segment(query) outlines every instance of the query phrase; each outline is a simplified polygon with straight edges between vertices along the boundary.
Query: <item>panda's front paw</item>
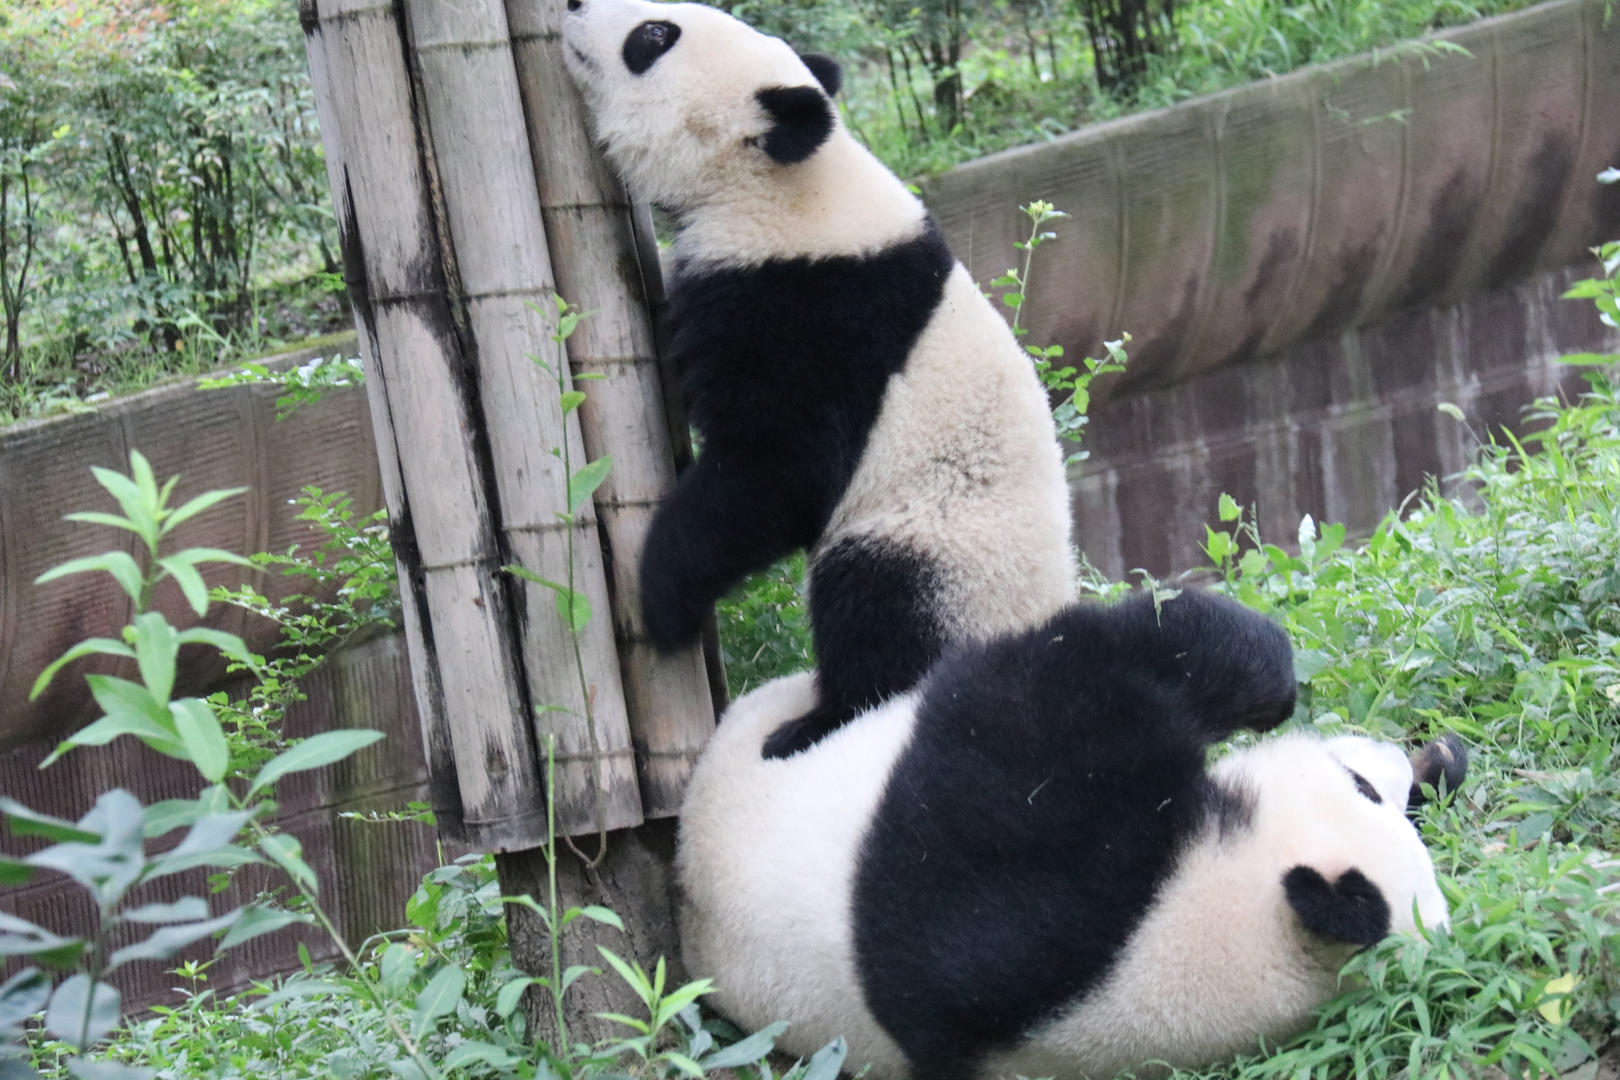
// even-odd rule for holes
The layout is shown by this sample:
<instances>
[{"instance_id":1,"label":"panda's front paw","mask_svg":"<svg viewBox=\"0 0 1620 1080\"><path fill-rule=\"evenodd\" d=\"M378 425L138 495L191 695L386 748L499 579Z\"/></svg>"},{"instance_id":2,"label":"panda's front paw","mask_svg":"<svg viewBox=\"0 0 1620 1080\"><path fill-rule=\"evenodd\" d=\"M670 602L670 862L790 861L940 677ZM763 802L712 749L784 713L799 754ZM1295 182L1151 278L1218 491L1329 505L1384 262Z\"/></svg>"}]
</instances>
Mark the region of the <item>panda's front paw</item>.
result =
<instances>
[{"instance_id":1,"label":"panda's front paw","mask_svg":"<svg viewBox=\"0 0 1620 1080\"><path fill-rule=\"evenodd\" d=\"M690 581L691 575L681 558L666 509L655 520L642 555L640 573L642 622L649 640L661 651L671 651L687 645L698 635L709 606L707 597L696 596Z\"/></svg>"},{"instance_id":2,"label":"panda's front paw","mask_svg":"<svg viewBox=\"0 0 1620 1080\"><path fill-rule=\"evenodd\" d=\"M642 618L648 639L661 651L673 651L689 644L696 638L701 630L704 611L683 601L676 590L647 587L649 583L644 580L642 599Z\"/></svg>"},{"instance_id":3,"label":"panda's front paw","mask_svg":"<svg viewBox=\"0 0 1620 1080\"><path fill-rule=\"evenodd\" d=\"M825 733L819 725L811 722L811 716L805 716L782 724L766 738L762 746L762 757L766 760L775 760L791 757L812 747Z\"/></svg>"}]
</instances>

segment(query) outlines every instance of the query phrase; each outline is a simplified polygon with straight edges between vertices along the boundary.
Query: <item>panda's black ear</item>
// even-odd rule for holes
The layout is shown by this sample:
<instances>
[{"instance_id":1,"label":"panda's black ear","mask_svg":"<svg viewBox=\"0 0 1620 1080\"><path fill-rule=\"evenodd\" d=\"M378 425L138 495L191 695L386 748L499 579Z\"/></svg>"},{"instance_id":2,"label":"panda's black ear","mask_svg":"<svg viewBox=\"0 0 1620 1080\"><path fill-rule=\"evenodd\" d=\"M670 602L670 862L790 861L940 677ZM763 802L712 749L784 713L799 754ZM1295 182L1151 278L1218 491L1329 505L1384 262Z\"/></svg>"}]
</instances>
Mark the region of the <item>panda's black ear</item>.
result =
<instances>
[{"instance_id":1,"label":"panda's black ear","mask_svg":"<svg viewBox=\"0 0 1620 1080\"><path fill-rule=\"evenodd\" d=\"M1422 788L1426 783L1438 796L1457 791L1466 777L1468 760L1466 747L1456 735L1449 734L1428 744L1412 759L1413 779L1408 798L1407 811L1415 811L1427 801Z\"/></svg>"},{"instance_id":2,"label":"panda's black ear","mask_svg":"<svg viewBox=\"0 0 1620 1080\"><path fill-rule=\"evenodd\" d=\"M836 97L841 88L842 76L841 65L832 57L818 53L799 54L802 61L819 82L829 97Z\"/></svg>"},{"instance_id":3,"label":"panda's black ear","mask_svg":"<svg viewBox=\"0 0 1620 1080\"><path fill-rule=\"evenodd\" d=\"M769 88L759 91L756 96L773 124L762 140L763 149L773 160L781 164L796 164L809 158L828 138L834 126L832 107L826 95L815 86Z\"/></svg>"},{"instance_id":4,"label":"panda's black ear","mask_svg":"<svg viewBox=\"0 0 1620 1080\"><path fill-rule=\"evenodd\" d=\"M1355 868L1344 871L1333 884L1311 867L1297 864L1283 877L1283 884L1288 901L1307 930L1327 940L1362 946L1371 946L1386 936L1390 929L1390 908L1380 889Z\"/></svg>"}]
</instances>

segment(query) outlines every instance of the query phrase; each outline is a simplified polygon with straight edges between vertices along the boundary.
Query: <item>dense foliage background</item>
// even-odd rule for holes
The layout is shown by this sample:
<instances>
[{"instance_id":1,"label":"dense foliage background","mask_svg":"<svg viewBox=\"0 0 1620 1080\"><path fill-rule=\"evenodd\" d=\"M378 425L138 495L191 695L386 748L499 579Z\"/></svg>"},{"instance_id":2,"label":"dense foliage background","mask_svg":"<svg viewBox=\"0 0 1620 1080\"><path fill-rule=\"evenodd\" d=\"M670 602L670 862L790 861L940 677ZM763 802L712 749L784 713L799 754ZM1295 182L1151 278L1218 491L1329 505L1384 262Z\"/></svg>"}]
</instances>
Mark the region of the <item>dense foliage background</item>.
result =
<instances>
[{"instance_id":1,"label":"dense foliage background","mask_svg":"<svg viewBox=\"0 0 1620 1080\"><path fill-rule=\"evenodd\" d=\"M109 386L138 386L162 374L204 367L228 346L239 352L284 339L305 337L339 319L336 238L296 5L279 0L179 0L164 5L137 0L22 0L0 12L0 289L5 325L1 417Z\"/></svg>"},{"instance_id":2,"label":"dense foliage background","mask_svg":"<svg viewBox=\"0 0 1620 1080\"><path fill-rule=\"evenodd\" d=\"M103 391L139 388L172 373L197 371L348 326L322 154L295 3L286 0L11 0L0 15L0 421L65 408ZM722 6L803 49L833 53L846 65L845 115L852 129L903 176L938 171L978 154L1059 135L1086 122L1285 72L1304 64L1401 42L1430 30L1521 5L1521 0L1128 0L723 0Z\"/></svg>"}]
</instances>

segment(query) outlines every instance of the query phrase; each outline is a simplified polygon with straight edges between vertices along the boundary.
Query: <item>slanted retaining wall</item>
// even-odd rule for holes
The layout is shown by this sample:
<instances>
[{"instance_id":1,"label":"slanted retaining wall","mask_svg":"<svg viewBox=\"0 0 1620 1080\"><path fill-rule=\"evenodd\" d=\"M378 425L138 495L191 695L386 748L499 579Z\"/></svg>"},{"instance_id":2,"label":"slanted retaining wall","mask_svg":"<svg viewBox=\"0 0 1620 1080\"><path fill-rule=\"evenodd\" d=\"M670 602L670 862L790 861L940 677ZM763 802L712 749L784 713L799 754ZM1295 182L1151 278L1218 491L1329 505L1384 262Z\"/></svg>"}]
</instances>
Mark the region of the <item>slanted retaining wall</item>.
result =
<instances>
[{"instance_id":1,"label":"slanted retaining wall","mask_svg":"<svg viewBox=\"0 0 1620 1080\"><path fill-rule=\"evenodd\" d=\"M1338 62L981 159L924 184L925 196L977 280L989 281L1015 261L1012 244L1029 230L1016 204L1044 198L1075 216L1058 224L1059 242L1039 249L1026 311L1031 343L1061 343L1072 358L1130 331L1130 369L1100 390L1089 429L1092 458L1074 476L1077 540L1096 564L1114 575L1139 566L1161 573L1201 562L1197 546L1222 490L1258 503L1266 532L1290 537L1303 512L1365 530L1428 475L1453 471L1467 457L1470 436L1433 412L1440 400L1458 403L1479 433L1517 418L1518 407L1570 377L1547 366L1550 355L1613 344L1587 305L1556 300L1569 266L1591 267L1587 247L1620 236L1620 185L1600 186L1595 175L1620 161L1620 23L1607 17L1605 0L1559 0L1436 36L1466 53L1419 46Z\"/></svg>"}]
</instances>

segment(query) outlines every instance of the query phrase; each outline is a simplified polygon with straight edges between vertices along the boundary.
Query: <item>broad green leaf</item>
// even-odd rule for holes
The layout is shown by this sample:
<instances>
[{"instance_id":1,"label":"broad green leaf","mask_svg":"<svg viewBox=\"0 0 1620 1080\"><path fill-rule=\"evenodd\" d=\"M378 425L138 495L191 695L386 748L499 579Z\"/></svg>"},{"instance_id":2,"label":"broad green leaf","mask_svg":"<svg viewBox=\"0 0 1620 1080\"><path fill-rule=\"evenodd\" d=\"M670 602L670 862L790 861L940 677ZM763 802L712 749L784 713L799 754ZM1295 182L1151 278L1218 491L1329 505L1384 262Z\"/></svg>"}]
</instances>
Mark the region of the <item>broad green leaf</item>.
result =
<instances>
[{"instance_id":1,"label":"broad green leaf","mask_svg":"<svg viewBox=\"0 0 1620 1080\"><path fill-rule=\"evenodd\" d=\"M586 395L579 391L568 391L559 396L559 403L565 416L575 410L580 404L586 400Z\"/></svg>"},{"instance_id":2,"label":"broad green leaf","mask_svg":"<svg viewBox=\"0 0 1620 1080\"><path fill-rule=\"evenodd\" d=\"M161 530L165 534L189 519L219 503L247 491L247 486L209 491L197 496L170 512L164 517Z\"/></svg>"},{"instance_id":3,"label":"broad green leaf","mask_svg":"<svg viewBox=\"0 0 1620 1080\"><path fill-rule=\"evenodd\" d=\"M112 470L92 466L91 472L99 484L112 495L149 548L155 548L158 537L158 527L154 516L156 509L155 502L156 490L154 484L150 497L143 492L138 484L127 477Z\"/></svg>"},{"instance_id":4,"label":"broad green leaf","mask_svg":"<svg viewBox=\"0 0 1620 1080\"><path fill-rule=\"evenodd\" d=\"M165 708L146 686L118 677L105 675L88 675L86 679L96 703L110 716L129 715L157 725L166 731L171 721Z\"/></svg>"},{"instance_id":5,"label":"broad green leaf","mask_svg":"<svg viewBox=\"0 0 1620 1080\"><path fill-rule=\"evenodd\" d=\"M206 853L230 846L253 815L253 811L234 811L226 813L209 814L200 818L176 847L154 858L160 862Z\"/></svg>"},{"instance_id":6,"label":"broad green leaf","mask_svg":"<svg viewBox=\"0 0 1620 1080\"><path fill-rule=\"evenodd\" d=\"M659 1028L668 1023L680 1010L693 1002L699 997L712 991L713 981L705 978L692 981L677 988L666 995L659 1001L657 1011L654 1016L654 1027Z\"/></svg>"},{"instance_id":7,"label":"broad green leaf","mask_svg":"<svg viewBox=\"0 0 1620 1080\"><path fill-rule=\"evenodd\" d=\"M611 455L605 455L580 468L570 479L568 485L568 511L571 515L576 513L581 505L589 498L606 479L612 467Z\"/></svg>"},{"instance_id":8,"label":"broad green leaf","mask_svg":"<svg viewBox=\"0 0 1620 1080\"><path fill-rule=\"evenodd\" d=\"M169 707L178 735L192 763L205 778L215 783L223 779L229 764L229 747L223 730L211 707L201 699L187 698L171 703Z\"/></svg>"},{"instance_id":9,"label":"broad green leaf","mask_svg":"<svg viewBox=\"0 0 1620 1080\"><path fill-rule=\"evenodd\" d=\"M143 499L154 508L162 501L153 471L147 458L141 452L132 449L130 453L131 475ZM168 487L172 488L172 480Z\"/></svg>"},{"instance_id":10,"label":"broad green leaf","mask_svg":"<svg viewBox=\"0 0 1620 1080\"><path fill-rule=\"evenodd\" d=\"M625 928L620 918L615 912L608 908L596 905L588 905L578 909L578 914L597 922L614 927L623 933Z\"/></svg>"},{"instance_id":11,"label":"broad green leaf","mask_svg":"<svg viewBox=\"0 0 1620 1080\"><path fill-rule=\"evenodd\" d=\"M208 587L200 574L192 564L175 556L169 556L158 559L158 565L163 571L165 575L173 578L190 606L198 617L206 616L208 606Z\"/></svg>"},{"instance_id":12,"label":"broad green leaf","mask_svg":"<svg viewBox=\"0 0 1620 1080\"><path fill-rule=\"evenodd\" d=\"M34 810L8 797L0 797L0 816L3 816L13 834L19 837L38 837L57 843L94 843L100 840L100 834L86 830L78 825Z\"/></svg>"},{"instance_id":13,"label":"broad green leaf","mask_svg":"<svg viewBox=\"0 0 1620 1080\"><path fill-rule=\"evenodd\" d=\"M121 913L125 920L141 923L189 922L206 918L208 914L207 902L198 897L187 896L168 903L154 903L127 910Z\"/></svg>"},{"instance_id":14,"label":"broad green leaf","mask_svg":"<svg viewBox=\"0 0 1620 1080\"><path fill-rule=\"evenodd\" d=\"M35 681L30 691L29 700L36 700L59 670L68 663L86 656L96 654L117 656L128 659L135 659L135 651L124 643L113 639L97 637L84 640L75 645L45 668Z\"/></svg>"},{"instance_id":15,"label":"broad green leaf","mask_svg":"<svg viewBox=\"0 0 1620 1080\"><path fill-rule=\"evenodd\" d=\"M70 560L47 571L36 578L33 584L40 585L68 576L81 573L100 571L109 573L134 603L140 602L144 581L140 567L132 556L123 551L111 551L99 555Z\"/></svg>"},{"instance_id":16,"label":"broad green leaf","mask_svg":"<svg viewBox=\"0 0 1620 1080\"><path fill-rule=\"evenodd\" d=\"M1537 1010L1548 1023L1561 1026L1567 1023L1575 1008L1572 996L1580 980L1571 972L1548 981L1544 989L1543 999L1537 1006Z\"/></svg>"},{"instance_id":17,"label":"broad green leaf","mask_svg":"<svg viewBox=\"0 0 1620 1080\"><path fill-rule=\"evenodd\" d=\"M418 996L411 1027L412 1037L419 1039L432 1029L438 1019L454 1011L461 1000L465 987L465 975L459 967L447 965L439 971Z\"/></svg>"},{"instance_id":18,"label":"broad green leaf","mask_svg":"<svg viewBox=\"0 0 1620 1080\"><path fill-rule=\"evenodd\" d=\"M127 1065L115 1061L80 1058L71 1058L65 1063L69 1071L77 1080L152 1080L157 1075L152 1069Z\"/></svg>"},{"instance_id":19,"label":"broad green leaf","mask_svg":"<svg viewBox=\"0 0 1620 1080\"><path fill-rule=\"evenodd\" d=\"M597 945L598 951L627 985L633 989L644 1002L650 1005L652 997L652 987L645 974L632 966L604 946Z\"/></svg>"},{"instance_id":20,"label":"broad green leaf","mask_svg":"<svg viewBox=\"0 0 1620 1080\"><path fill-rule=\"evenodd\" d=\"M171 558L179 560L191 565L222 562L254 569L261 569L249 559L228 550L209 547L190 547L175 553Z\"/></svg>"},{"instance_id":21,"label":"broad green leaf","mask_svg":"<svg viewBox=\"0 0 1620 1080\"><path fill-rule=\"evenodd\" d=\"M178 639L180 644L203 644L212 646L225 656L244 665L256 674L263 670L258 656L250 651L243 639L237 635L211 628L195 627L180 632Z\"/></svg>"},{"instance_id":22,"label":"broad green leaf","mask_svg":"<svg viewBox=\"0 0 1620 1080\"><path fill-rule=\"evenodd\" d=\"M207 808L197 799L173 799L158 802L147 807L144 814L143 835L147 840L165 835L178 827L192 825Z\"/></svg>"},{"instance_id":23,"label":"broad green leaf","mask_svg":"<svg viewBox=\"0 0 1620 1080\"><path fill-rule=\"evenodd\" d=\"M13 887L21 886L31 880L34 875L34 870L25 863L0 854L0 886Z\"/></svg>"},{"instance_id":24,"label":"broad green leaf","mask_svg":"<svg viewBox=\"0 0 1620 1080\"><path fill-rule=\"evenodd\" d=\"M312 867L303 859L301 845L297 839L286 833L279 833L261 837L258 848L273 862L313 894L318 891L318 881Z\"/></svg>"},{"instance_id":25,"label":"broad green leaf","mask_svg":"<svg viewBox=\"0 0 1620 1080\"><path fill-rule=\"evenodd\" d=\"M121 516L103 512L77 512L64 515L64 520L80 523L100 525L122 529L138 533L139 529L131 521Z\"/></svg>"},{"instance_id":26,"label":"broad green leaf","mask_svg":"<svg viewBox=\"0 0 1620 1080\"><path fill-rule=\"evenodd\" d=\"M533 977L523 976L511 980L503 985L497 995L495 1009L497 1015L504 1018L510 1015L517 1007L525 990L540 981Z\"/></svg>"},{"instance_id":27,"label":"broad green leaf","mask_svg":"<svg viewBox=\"0 0 1620 1080\"><path fill-rule=\"evenodd\" d=\"M1582 353L1573 353L1554 358L1558 363L1571 366L1601 366L1620 365L1620 354Z\"/></svg>"},{"instance_id":28,"label":"broad green leaf","mask_svg":"<svg viewBox=\"0 0 1620 1080\"><path fill-rule=\"evenodd\" d=\"M346 729L321 733L306 739L277 756L264 766L254 780L247 794L249 798L285 774L318 768L341 760L383 738L382 732L366 729Z\"/></svg>"},{"instance_id":29,"label":"broad green leaf","mask_svg":"<svg viewBox=\"0 0 1620 1080\"><path fill-rule=\"evenodd\" d=\"M507 1069L517 1064L522 1060L508 1051L489 1043L477 1040L469 1040L462 1043L443 1059L442 1066L447 1070L452 1070L473 1064L477 1064L496 1069Z\"/></svg>"},{"instance_id":30,"label":"broad green leaf","mask_svg":"<svg viewBox=\"0 0 1620 1080\"><path fill-rule=\"evenodd\" d=\"M573 633L579 633L589 624L592 614L591 606L583 594L565 588L557 591L556 606L560 617Z\"/></svg>"},{"instance_id":31,"label":"broad green leaf","mask_svg":"<svg viewBox=\"0 0 1620 1080\"><path fill-rule=\"evenodd\" d=\"M397 996L407 987L417 968L418 950L403 942L391 942L382 951L379 962L379 980L384 990L390 994Z\"/></svg>"},{"instance_id":32,"label":"broad green leaf","mask_svg":"<svg viewBox=\"0 0 1620 1080\"><path fill-rule=\"evenodd\" d=\"M228 949L259 936L279 930L287 926L297 924L311 924L314 916L261 905L251 905L242 911L239 918L234 922L218 945L220 950Z\"/></svg>"},{"instance_id":33,"label":"broad green leaf","mask_svg":"<svg viewBox=\"0 0 1620 1080\"><path fill-rule=\"evenodd\" d=\"M160 927L144 940L114 951L110 956L106 970L110 972L133 960L164 960L172 958L182 949L229 927L242 914L239 908L211 919Z\"/></svg>"},{"instance_id":34,"label":"broad green leaf","mask_svg":"<svg viewBox=\"0 0 1620 1080\"><path fill-rule=\"evenodd\" d=\"M45 1014L45 1028L52 1035L79 1050L86 1049L112 1031L119 1022L120 993L115 987L104 983L92 983L89 976L81 973L72 976L57 987L51 998Z\"/></svg>"},{"instance_id":35,"label":"broad green leaf","mask_svg":"<svg viewBox=\"0 0 1620 1080\"><path fill-rule=\"evenodd\" d=\"M154 611L135 616L132 636L142 680L154 701L160 705L169 700L175 679L179 641L177 632L164 616ZM104 705L108 712L113 711Z\"/></svg>"},{"instance_id":36,"label":"broad green leaf","mask_svg":"<svg viewBox=\"0 0 1620 1080\"><path fill-rule=\"evenodd\" d=\"M0 911L0 957L27 956L55 968L71 968L75 966L87 945L83 939L62 937L23 919Z\"/></svg>"},{"instance_id":37,"label":"broad green leaf","mask_svg":"<svg viewBox=\"0 0 1620 1080\"><path fill-rule=\"evenodd\" d=\"M300 978L286 984L280 989L254 1002L252 1007L254 1011L266 1010L289 1001L318 996L356 997L361 993L358 988L345 983L320 979Z\"/></svg>"},{"instance_id":38,"label":"broad green leaf","mask_svg":"<svg viewBox=\"0 0 1620 1080\"><path fill-rule=\"evenodd\" d=\"M686 1056L674 1050L668 1050L659 1055L661 1060L673 1064L681 1072L698 1080L703 1080L705 1074L703 1068Z\"/></svg>"},{"instance_id":39,"label":"broad green leaf","mask_svg":"<svg viewBox=\"0 0 1620 1080\"><path fill-rule=\"evenodd\" d=\"M0 986L0 1037L6 1038L15 1037L24 1023L43 1011L47 1004L51 989L50 979L37 968L30 967L19 971Z\"/></svg>"},{"instance_id":40,"label":"broad green leaf","mask_svg":"<svg viewBox=\"0 0 1620 1080\"><path fill-rule=\"evenodd\" d=\"M1241 516L1241 507L1231 495L1223 492L1219 497L1218 508L1219 521L1229 522L1238 520Z\"/></svg>"},{"instance_id":41,"label":"broad green leaf","mask_svg":"<svg viewBox=\"0 0 1620 1080\"><path fill-rule=\"evenodd\" d=\"M837 1080L848 1051L847 1043L840 1037L835 1039L813 1055L802 1080Z\"/></svg>"},{"instance_id":42,"label":"broad green leaf","mask_svg":"<svg viewBox=\"0 0 1620 1080\"><path fill-rule=\"evenodd\" d=\"M133 735L150 747L170 757L184 757L184 751L176 735L146 718L126 713L120 716L105 716L75 733L61 743L41 762L40 769L53 763L68 750L77 746L102 746L123 735Z\"/></svg>"},{"instance_id":43,"label":"broad green leaf","mask_svg":"<svg viewBox=\"0 0 1620 1080\"><path fill-rule=\"evenodd\" d=\"M732 1068L753 1064L764 1058L774 1047L775 1038L788 1028L788 1022L778 1021L747 1037L702 1058L700 1063L705 1069Z\"/></svg>"},{"instance_id":44,"label":"broad green leaf","mask_svg":"<svg viewBox=\"0 0 1620 1080\"><path fill-rule=\"evenodd\" d=\"M536 915L545 926L550 927L550 912L527 894L514 896L501 896L499 899L502 904L510 904L522 907Z\"/></svg>"}]
</instances>

